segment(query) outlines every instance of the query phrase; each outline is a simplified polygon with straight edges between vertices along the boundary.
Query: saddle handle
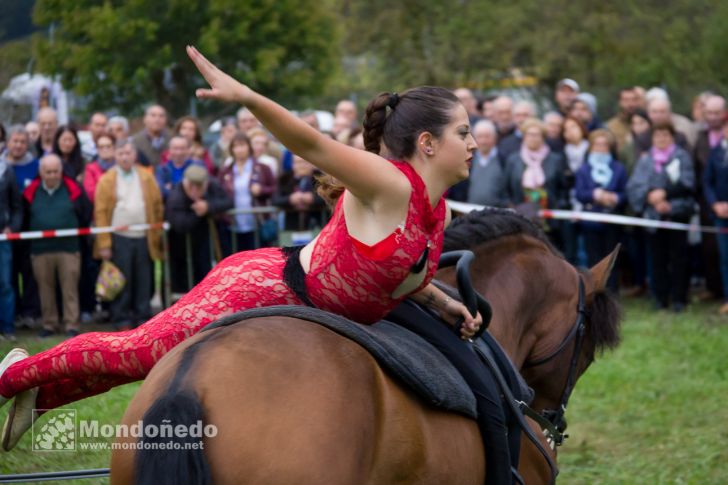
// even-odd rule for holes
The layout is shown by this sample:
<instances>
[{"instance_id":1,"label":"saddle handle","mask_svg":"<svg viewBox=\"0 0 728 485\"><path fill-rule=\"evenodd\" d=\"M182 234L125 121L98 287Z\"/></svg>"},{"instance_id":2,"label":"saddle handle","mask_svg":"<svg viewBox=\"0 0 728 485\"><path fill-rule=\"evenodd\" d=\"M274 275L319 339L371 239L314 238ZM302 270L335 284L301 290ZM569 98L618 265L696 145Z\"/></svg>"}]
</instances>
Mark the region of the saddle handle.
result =
<instances>
[{"instance_id":1,"label":"saddle handle","mask_svg":"<svg viewBox=\"0 0 728 485\"><path fill-rule=\"evenodd\" d=\"M455 265L456 269L456 278L458 290L464 303L470 313L474 318L479 310L483 321L482 325L472 338L478 339L487 329L492 317L492 309L490 305L473 287L470 272L470 267L475 257L472 251L466 250L459 250L457 251L452 251L441 254L438 267L440 269ZM463 322L463 318L458 320L453 328L457 335L460 336Z\"/></svg>"}]
</instances>

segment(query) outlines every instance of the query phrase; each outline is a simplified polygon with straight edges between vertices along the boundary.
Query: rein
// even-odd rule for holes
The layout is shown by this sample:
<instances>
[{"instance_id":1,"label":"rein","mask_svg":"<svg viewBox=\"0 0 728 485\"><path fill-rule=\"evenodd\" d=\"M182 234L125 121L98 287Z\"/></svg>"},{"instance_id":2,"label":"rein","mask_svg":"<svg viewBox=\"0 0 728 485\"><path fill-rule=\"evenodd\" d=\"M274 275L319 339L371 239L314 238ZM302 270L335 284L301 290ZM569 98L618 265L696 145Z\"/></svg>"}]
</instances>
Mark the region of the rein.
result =
<instances>
[{"instance_id":1,"label":"rein","mask_svg":"<svg viewBox=\"0 0 728 485\"><path fill-rule=\"evenodd\" d=\"M557 409L546 409L540 414L521 402L522 411L536 421L546 432L547 438L556 446L560 446L568 435L563 434L567 427L567 423L564 415L572 392L575 386L577 369L579 357L583 343L585 332L586 307L585 302L585 288L582 276L579 274L577 313L576 321L569 332L554 352L543 358L524 363L524 368L539 366L550 361L559 355L571 340L575 339L574 348L570 363L565 387Z\"/></svg>"}]
</instances>

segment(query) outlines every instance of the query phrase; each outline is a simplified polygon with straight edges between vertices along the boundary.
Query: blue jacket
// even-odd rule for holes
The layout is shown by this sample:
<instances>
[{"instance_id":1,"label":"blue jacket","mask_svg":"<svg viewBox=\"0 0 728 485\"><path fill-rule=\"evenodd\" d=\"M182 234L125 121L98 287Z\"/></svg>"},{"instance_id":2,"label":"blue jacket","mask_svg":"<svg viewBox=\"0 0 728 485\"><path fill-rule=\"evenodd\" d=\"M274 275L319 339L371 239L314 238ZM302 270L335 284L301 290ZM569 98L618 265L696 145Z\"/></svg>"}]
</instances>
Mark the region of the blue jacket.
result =
<instances>
[{"instance_id":1,"label":"blue jacket","mask_svg":"<svg viewBox=\"0 0 728 485\"><path fill-rule=\"evenodd\" d=\"M722 143L711 150L703 176L703 189L705 198L710 206L717 202L728 202L728 153Z\"/></svg>"},{"instance_id":2,"label":"blue jacket","mask_svg":"<svg viewBox=\"0 0 728 485\"><path fill-rule=\"evenodd\" d=\"M173 163L169 161L156 167L155 173L157 182L164 200L165 200L175 185L182 181L184 172L191 165L196 164L206 168L201 162L189 159L184 162L181 168L176 168Z\"/></svg>"},{"instance_id":3,"label":"blue jacket","mask_svg":"<svg viewBox=\"0 0 728 485\"><path fill-rule=\"evenodd\" d=\"M602 213L621 213L627 202L627 197L626 188L628 177L626 170L620 161L612 160L610 164L613 174L611 179L607 186L601 186L592 179L591 172L591 167L588 162L584 163L577 172L575 186L577 200L584 205L583 211ZM618 202L614 208L607 208L594 203L593 197L593 193L596 188L600 188L617 194ZM581 225L592 229L603 228L604 224L596 222L582 221Z\"/></svg>"}]
</instances>

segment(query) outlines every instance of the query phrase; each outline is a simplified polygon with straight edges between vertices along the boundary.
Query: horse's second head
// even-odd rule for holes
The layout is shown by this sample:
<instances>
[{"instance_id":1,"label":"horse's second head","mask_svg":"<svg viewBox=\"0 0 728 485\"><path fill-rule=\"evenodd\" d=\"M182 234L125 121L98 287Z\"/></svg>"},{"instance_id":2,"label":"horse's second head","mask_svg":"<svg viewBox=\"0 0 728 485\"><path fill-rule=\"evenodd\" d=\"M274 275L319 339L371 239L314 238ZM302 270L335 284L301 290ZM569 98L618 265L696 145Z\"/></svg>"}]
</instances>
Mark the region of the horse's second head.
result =
<instances>
[{"instance_id":1,"label":"horse's second head","mask_svg":"<svg viewBox=\"0 0 728 485\"><path fill-rule=\"evenodd\" d=\"M553 247L544 233L536 224L510 211L499 209L486 209L456 219L446 233L444 251L469 248L477 255L471 271L475 288L489 300L493 309L490 331L504 348L535 393L533 409L560 409L565 403L576 380L585 372L597 353L618 344L620 313L615 298L606 291L605 286L617 255L617 249L591 269L578 271ZM450 284L454 281L451 270L442 270L437 276ZM580 311L579 283L583 281L582 311Z\"/></svg>"}]
</instances>

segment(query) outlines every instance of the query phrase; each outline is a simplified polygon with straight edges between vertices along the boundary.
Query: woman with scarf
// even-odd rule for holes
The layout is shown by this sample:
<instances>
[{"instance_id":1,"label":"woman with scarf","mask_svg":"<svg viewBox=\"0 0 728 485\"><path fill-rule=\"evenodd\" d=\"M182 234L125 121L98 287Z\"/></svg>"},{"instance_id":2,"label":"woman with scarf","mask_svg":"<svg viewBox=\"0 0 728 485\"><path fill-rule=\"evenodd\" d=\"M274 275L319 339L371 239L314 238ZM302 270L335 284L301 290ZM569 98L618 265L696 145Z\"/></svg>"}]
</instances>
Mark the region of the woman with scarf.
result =
<instances>
[{"instance_id":1,"label":"woman with scarf","mask_svg":"<svg viewBox=\"0 0 728 485\"><path fill-rule=\"evenodd\" d=\"M523 122L520 128L523 135L523 140L520 150L510 155L507 160L505 173L509 200L513 206L528 204L534 205L540 209L569 209L568 188L567 180L570 172L564 158L559 154L552 152L545 142L545 125L540 121L532 117ZM562 226L553 220L549 222L550 235L563 243ZM556 244L563 249L564 244Z\"/></svg>"},{"instance_id":2,"label":"woman with scarf","mask_svg":"<svg viewBox=\"0 0 728 485\"><path fill-rule=\"evenodd\" d=\"M623 165L613 157L616 142L612 133L605 129L597 129L590 134L589 139L590 149L586 156L586 161L576 173L576 197L583 206L583 211L611 214L620 213L626 204L626 186L628 178L627 173ZM584 238L588 267L593 266L613 250L620 241L621 229L619 225L595 222L581 221L581 227ZM613 271L607 286L616 293L618 289L617 271Z\"/></svg>"},{"instance_id":3,"label":"woman with scarf","mask_svg":"<svg viewBox=\"0 0 728 485\"><path fill-rule=\"evenodd\" d=\"M695 210L695 175L692 159L685 150L676 145L674 127L670 124L654 124L652 131L652 148L639 159L627 186L627 193L630 205L636 214L640 214L645 218L654 220L687 223ZM688 282L688 232L663 229L651 229L647 228L648 250L651 256L652 268L651 281L658 308L667 309L671 301L674 312L682 312L687 304Z\"/></svg>"},{"instance_id":4,"label":"woman with scarf","mask_svg":"<svg viewBox=\"0 0 728 485\"><path fill-rule=\"evenodd\" d=\"M568 166L575 175L584 163L589 149L588 133L586 128L578 119L571 117L567 117L564 121L564 138L565 142L564 149L564 153Z\"/></svg>"},{"instance_id":5,"label":"woman with scarf","mask_svg":"<svg viewBox=\"0 0 728 485\"><path fill-rule=\"evenodd\" d=\"M645 110L637 109L630 117L630 131L627 137L624 145L619 153L619 159L623 162L628 174L631 174L637 162L645 152L649 151L651 144L651 135L652 123Z\"/></svg>"},{"instance_id":6,"label":"woman with scarf","mask_svg":"<svg viewBox=\"0 0 728 485\"><path fill-rule=\"evenodd\" d=\"M589 149L588 132L586 125L576 118L568 116L564 122L564 137L565 143L563 151L568 169L566 179L568 190L569 209L575 211L582 211L582 203L577 199L575 185L575 175L584 164ZM577 222L566 220L560 222L564 253L568 260L576 266L583 266L587 264L581 227Z\"/></svg>"}]
</instances>

